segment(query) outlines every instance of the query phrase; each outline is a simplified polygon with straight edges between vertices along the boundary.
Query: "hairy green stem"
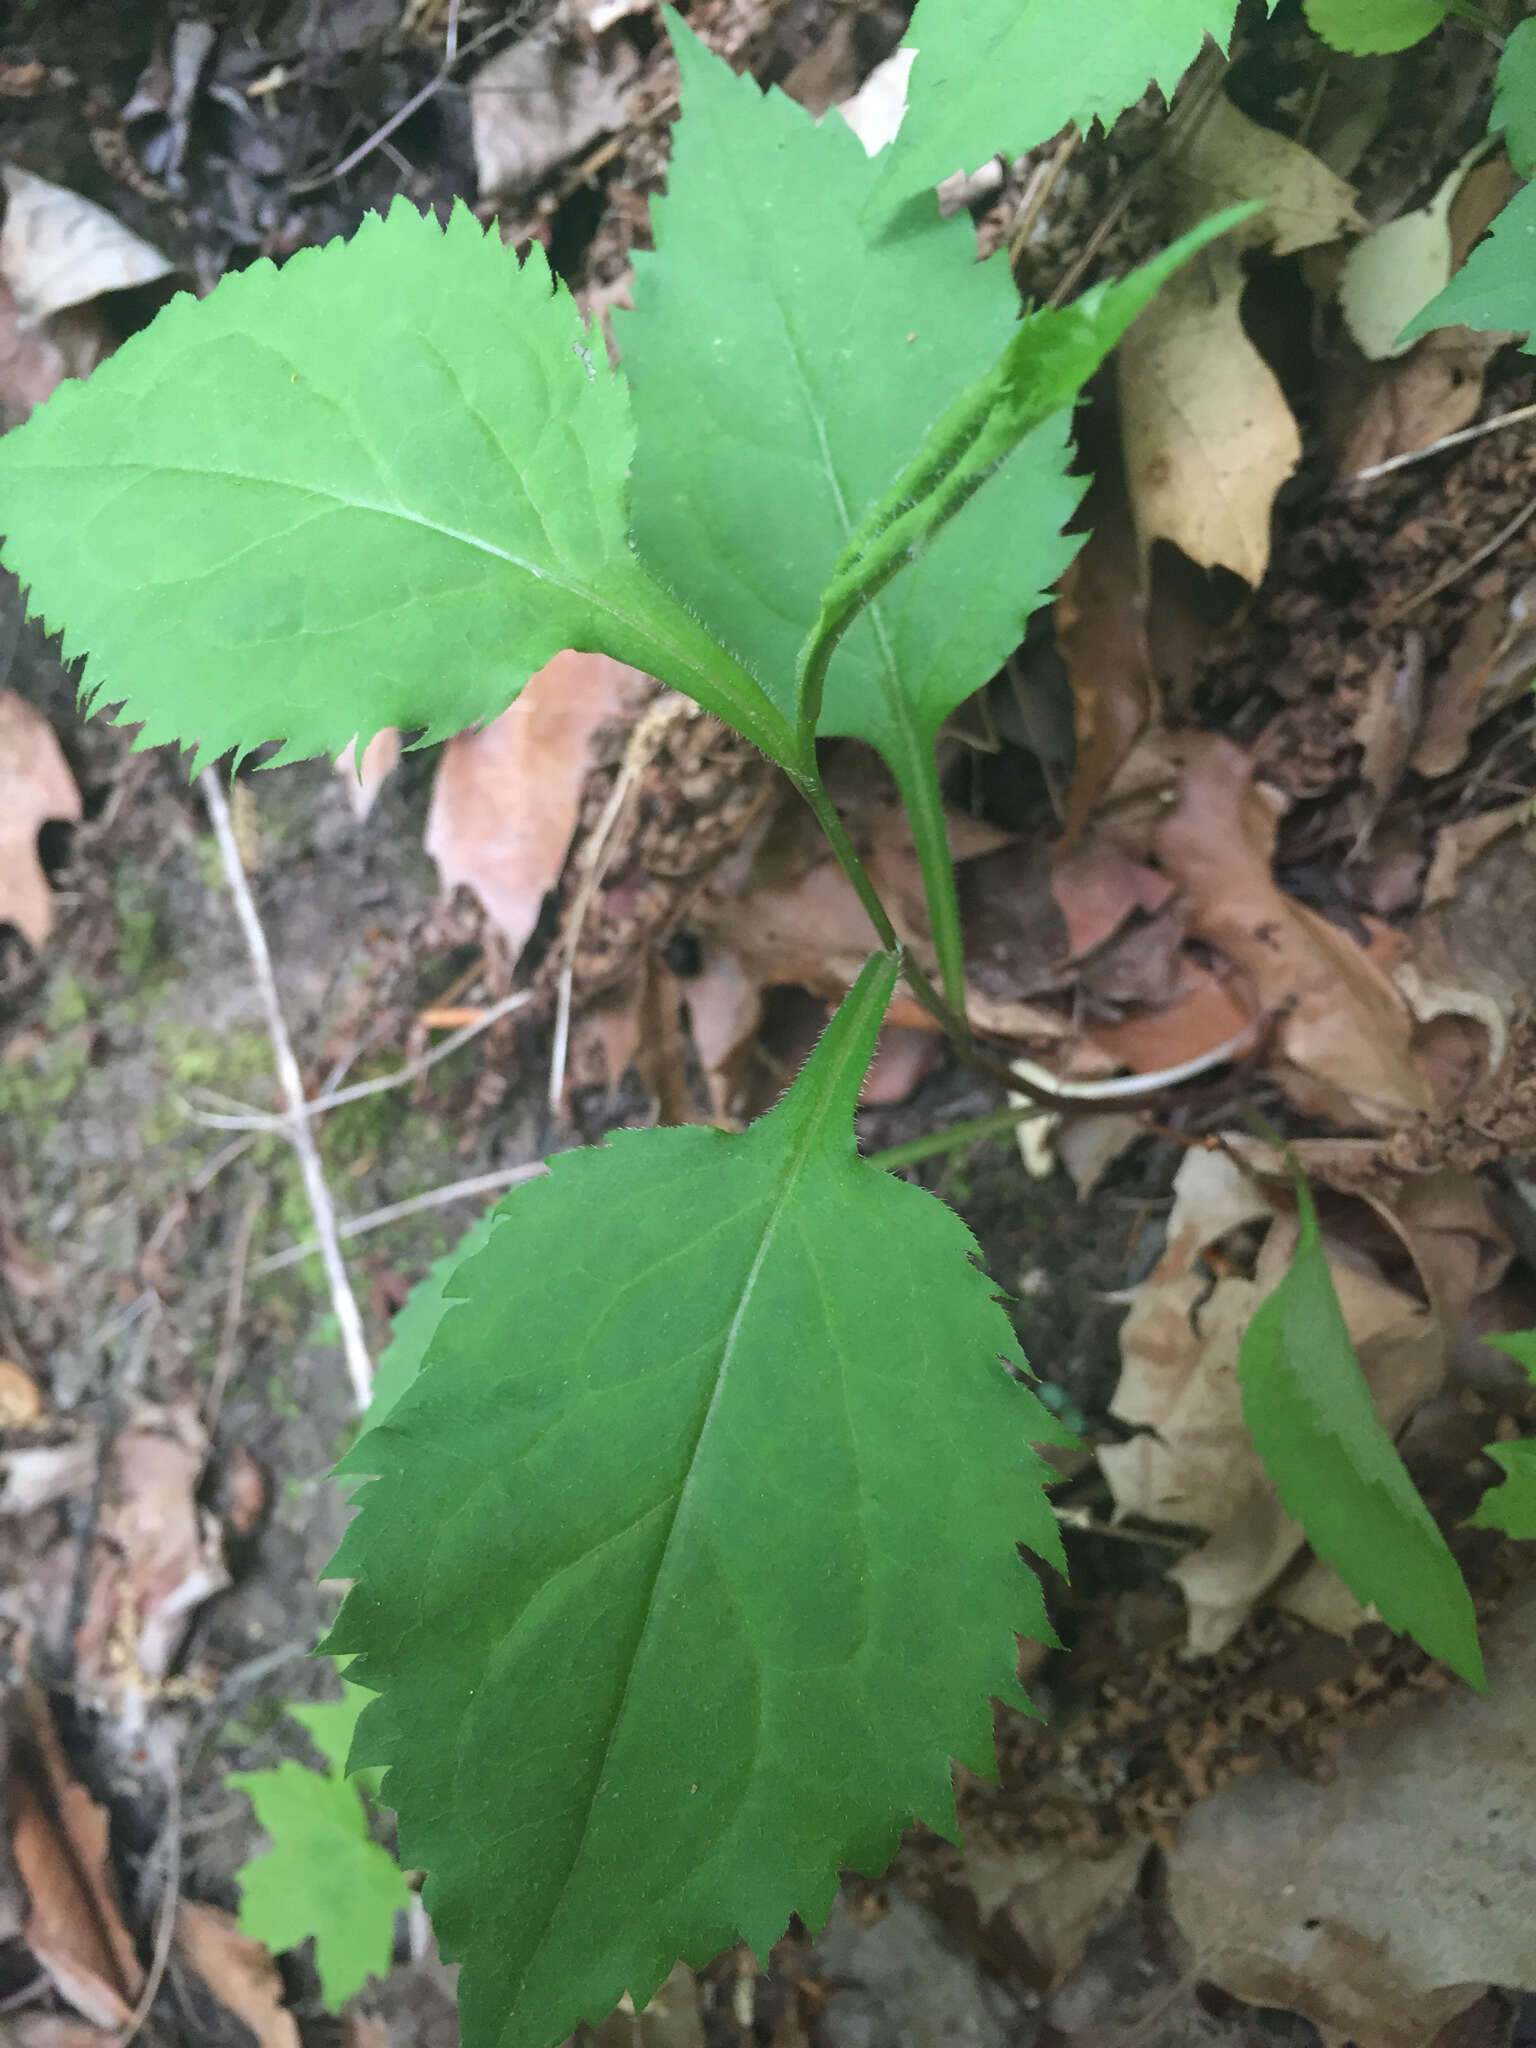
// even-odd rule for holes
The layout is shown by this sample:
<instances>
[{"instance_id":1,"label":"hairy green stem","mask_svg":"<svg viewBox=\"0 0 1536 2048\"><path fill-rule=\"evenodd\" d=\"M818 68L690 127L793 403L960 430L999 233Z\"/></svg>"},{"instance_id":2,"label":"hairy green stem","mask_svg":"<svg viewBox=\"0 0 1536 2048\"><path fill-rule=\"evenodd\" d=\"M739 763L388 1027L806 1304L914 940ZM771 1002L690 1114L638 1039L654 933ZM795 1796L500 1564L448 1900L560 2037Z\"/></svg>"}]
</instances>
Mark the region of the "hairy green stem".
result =
<instances>
[{"instance_id":1,"label":"hairy green stem","mask_svg":"<svg viewBox=\"0 0 1536 2048\"><path fill-rule=\"evenodd\" d=\"M889 1171L895 1171L973 1142L1007 1134L1021 1123L1052 1113L1040 1104L1028 1102L1000 1109L982 1116L962 1121L943 1129L869 1155L866 1162Z\"/></svg>"}]
</instances>

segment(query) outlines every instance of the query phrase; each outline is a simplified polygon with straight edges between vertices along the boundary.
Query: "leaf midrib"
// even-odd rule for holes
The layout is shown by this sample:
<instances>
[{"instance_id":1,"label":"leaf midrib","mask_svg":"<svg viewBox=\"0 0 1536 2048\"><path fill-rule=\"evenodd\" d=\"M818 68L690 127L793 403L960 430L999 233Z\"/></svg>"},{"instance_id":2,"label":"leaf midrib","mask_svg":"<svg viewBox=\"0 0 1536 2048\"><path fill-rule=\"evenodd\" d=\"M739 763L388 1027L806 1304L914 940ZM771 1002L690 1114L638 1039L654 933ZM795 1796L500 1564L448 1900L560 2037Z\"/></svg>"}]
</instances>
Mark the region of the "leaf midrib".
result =
<instances>
[{"instance_id":1,"label":"leaf midrib","mask_svg":"<svg viewBox=\"0 0 1536 2048\"><path fill-rule=\"evenodd\" d=\"M611 1718L600 1761L592 1779L579 1834L559 1886L541 1918L537 1934L528 1944L518 1979L519 1987L526 1983L532 1961L542 1947L582 1859L619 1731L622 1725L659 1592L712 1419L718 1410L741 1333L762 1273L822 1131L824 1117L838 1096L848 1053L840 1063L828 1069L819 1100L804 1109L802 1127L787 1153L781 1187L764 1222L761 1240L745 1278L736 1310L724 1340L714 1385L690 1450L630 1653L623 1688Z\"/></svg>"}]
</instances>

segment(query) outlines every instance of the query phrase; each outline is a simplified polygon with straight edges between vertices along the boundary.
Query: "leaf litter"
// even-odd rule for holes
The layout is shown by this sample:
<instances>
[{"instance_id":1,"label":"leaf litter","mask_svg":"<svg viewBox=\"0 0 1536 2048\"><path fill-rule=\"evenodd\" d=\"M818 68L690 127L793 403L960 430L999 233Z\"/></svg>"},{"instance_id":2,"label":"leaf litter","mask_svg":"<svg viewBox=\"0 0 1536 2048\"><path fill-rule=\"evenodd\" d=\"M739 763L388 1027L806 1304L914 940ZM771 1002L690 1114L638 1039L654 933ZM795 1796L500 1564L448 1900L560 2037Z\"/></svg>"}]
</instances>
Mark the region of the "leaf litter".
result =
<instances>
[{"instance_id":1,"label":"leaf litter","mask_svg":"<svg viewBox=\"0 0 1536 2048\"><path fill-rule=\"evenodd\" d=\"M951 837L971 873L970 914L1008 994L974 991L973 1014L999 1044L1046 1056L1062 1074L1102 1072L1125 1062L1153 1070L1225 1035L1216 1025L1273 1011L1278 1021L1261 1063L1299 1109L1352 1130L1373 1126L1387 1137L1365 1141L1378 1175L1388 1170L1393 1126L1405 1142L1441 1127L1441 1067L1425 1056L1425 1016L1414 990L1428 983L1463 1008L1438 1011L1489 1032L1478 1074L1499 1066L1497 1051L1518 1043L1508 991L1475 987L1477 962L1447 964L1424 919L1371 925L1329 903L1325 915L1292 891L1298 833L1308 826L1304 805L1358 794L1327 756L1319 794L1286 803L1266 779L1275 756L1253 746L1252 724L1207 753L1187 742L1187 699L1168 707L1145 644L1146 609L1166 596L1165 549L1178 532L1167 532L1161 549L1142 549L1147 573L1121 584L1129 627L1121 645L1076 660L1080 734L1090 737L1088 668L1093 661L1105 740L1098 760L1080 747L1072 862L1034 863L1029 839L1039 820L997 826L959 802L951 812ZM614 1002L615 1044L669 1045L670 1081L658 1072L657 1094L676 1084L675 1021L679 996L688 1006L700 1064L715 1091L708 1106L721 1114L741 1065L752 1063L764 991L799 986L835 997L857 969L862 929L809 868L786 875L761 859L776 830L771 802L689 874L686 887L657 892L634 843L646 839L642 805L628 822L580 971L589 999ZM1428 717L1448 702L1431 751L1403 762L1405 739L1418 745L1413 704L1403 698L1404 662L1376 658L1345 721L1385 862L1402 828L1393 805L1408 776L1449 774L1469 754L1481 764L1481 728L1499 720L1521 683L1495 681L1514 623L1494 629L1503 593L1482 598L1491 619L1452 676L1443 655L1448 632L1433 624L1426 634L1421 679ZM1387 1376L1411 1387L1429 1349L1423 1276L1406 1279L1364 1223L1340 1235L1330 1214L1329 1255L1382 1322L1379 1348L1397 1359ZM615 759L586 759L578 745L553 775L535 752L510 782L513 804L533 792L564 800L576 783L575 828L550 825L502 939L514 951L540 876L539 902L557 885L574 828L578 855L615 783ZM1472 414L1491 349L1466 334L1429 337L1388 371L1416 371L1427 388L1429 363L1450 389L1445 403L1394 398L1396 424L1377 447L1391 455L1418 447ZM1474 883L1481 860L1507 840L1519 844L1517 800L1509 799L1509 824L1485 823L1492 811L1434 820L1431 898L1438 895L1443 925L1470 931L1477 889L1494 901L1514 870ZM912 887L911 855L890 818L872 804L863 817L916 944L924 930ZM1260 477L1242 521L1241 558L1257 573L1275 522L1285 539L1286 516L1273 508L1281 471L1272 452L1273 482ZM1095 1911L1088 1904L1058 1943L1042 1922L1032 1937L1053 1982L1083 1969L1082 1944L1095 1938ZM914 1022L892 1030L893 1091L923 1070L934 1039ZM1270 1206L1246 1227L1265 1231L1259 1257L1284 1234L1284 1191L1269 1177L1249 1178ZM664 979L655 962L678 935L701 938L702 970ZM761 934L759 918L779 905L786 891L807 896L803 924ZM1032 1881L1045 1894L1082 1878L1071 1858ZM491 849L494 805L468 834L471 861ZM1236 903L1221 901L1220 860L1240 851ZM1256 1268L1216 1273L1211 1303L1224 1287L1258 1284ZM666 788L684 764L668 756L647 786L648 801ZM1359 842L1360 811L1339 803L1343 846ZM275 2006L255 2028L261 2039L285 2040ZM705 991L720 982L720 1021L710 1026ZM30 1449L18 1449L8 1465L20 1485ZM638 2019L619 2015L615 2039L631 2040ZM1458 1233L1477 1247L1493 1243L1477 1226ZM192 1556L199 1541L195 1520L181 1527ZM1314 1616L1329 1610L1315 1589L1304 1598ZM1284 442L1283 421L1270 409L1275 450ZM1378 1333L1367 1315L1360 1340L1369 1351ZM1355 1189L1351 1214L1377 1216ZM1197 537L1201 506L1179 513ZM1196 537L1191 559L1221 551ZM1065 653L1071 642L1063 605L1057 615ZM622 18L592 26L625 35ZM1158 804L1171 814L1165 830L1155 822ZM1102 1903L1112 1923L1117 1911L1112 1892ZM1271 926L1284 936L1279 948L1268 948ZM1502 1040L1487 1021L1496 1013L1504 1025ZM644 1034L626 1020L649 1014ZM1458 761L1435 766L1460 745ZM711 1028L721 1051L705 1050Z\"/></svg>"}]
</instances>

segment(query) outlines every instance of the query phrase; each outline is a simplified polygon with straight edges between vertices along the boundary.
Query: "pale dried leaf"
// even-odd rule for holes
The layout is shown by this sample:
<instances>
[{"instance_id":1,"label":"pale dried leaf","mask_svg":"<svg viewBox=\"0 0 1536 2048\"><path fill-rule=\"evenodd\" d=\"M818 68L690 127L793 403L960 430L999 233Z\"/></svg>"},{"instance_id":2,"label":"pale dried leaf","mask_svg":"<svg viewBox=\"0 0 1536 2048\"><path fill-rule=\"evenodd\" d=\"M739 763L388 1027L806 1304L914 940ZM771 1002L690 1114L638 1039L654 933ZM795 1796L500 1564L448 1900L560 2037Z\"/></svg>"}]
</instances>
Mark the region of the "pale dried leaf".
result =
<instances>
[{"instance_id":1,"label":"pale dried leaf","mask_svg":"<svg viewBox=\"0 0 1536 2048\"><path fill-rule=\"evenodd\" d=\"M1159 864L1184 894L1191 932L1213 946L1250 980L1260 1007L1277 1015L1278 1076L1300 1103L1320 1113L1387 1123L1433 1107L1429 1084L1412 1058L1412 1015L1393 981L1348 934L1283 893L1272 878L1271 861L1277 820L1276 806L1252 782L1251 765L1240 749L1218 735L1182 735L1175 749L1181 770L1177 802L1151 835Z\"/></svg>"},{"instance_id":2,"label":"pale dried leaf","mask_svg":"<svg viewBox=\"0 0 1536 2048\"><path fill-rule=\"evenodd\" d=\"M1248 1173L1226 1154L1191 1153L1179 1169L1165 1255L1138 1294L1121 1333L1122 1372L1110 1412L1146 1432L1098 1454L1119 1510L1209 1530L1211 1539L1170 1571L1187 1598L1191 1654L1214 1654L1303 1546L1303 1530L1286 1515L1247 1433L1236 1372L1240 1344L1254 1311L1287 1271L1297 1238L1294 1218L1280 1209L1279 1184ZM1444 1380L1451 1330L1467 1295L1498 1276L1473 1253L1452 1270L1443 1244L1432 1242L1443 1218L1421 1216L1395 1224L1425 1269L1440 1315L1387 1280L1371 1259L1328 1230L1323 1242L1347 1327L1382 1420L1392 1432ZM1205 1253L1235 1228L1267 1221L1268 1229L1252 1279L1210 1276Z\"/></svg>"},{"instance_id":3,"label":"pale dried leaf","mask_svg":"<svg viewBox=\"0 0 1536 2048\"><path fill-rule=\"evenodd\" d=\"M634 47L622 38L602 46L575 41L553 24L532 30L490 59L475 75L469 89L472 136L481 200L524 195L561 162L627 123L627 100L640 68Z\"/></svg>"},{"instance_id":4,"label":"pale dried leaf","mask_svg":"<svg viewBox=\"0 0 1536 2048\"><path fill-rule=\"evenodd\" d=\"M161 253L125 227L114 215L80 195L11 164L0 166L8 204L0 234L0 273L13 294L21 320L32 324L63 308L82 304L102 295L152 283L170 274L172 266Z\"/></svg>"},{"instance_id":5,"label":"pale dried leaf","mask_svg":"<svg viewBox=\"0 0 1536 2048\"><path fill-rule=\"evenodd\" d=\"M1338 301L1346 323L1360 350L1371 360L1398 358L1413 344L1399 341L1403 328L1448 284L1454 264L1450 220L1451 206L1474 163L1489 147L1485 140L1457 165L1427 206L1387 222L1357 243L1346 259L1339 280Z\"/></svg>"},{"instance_id":6,"label":"pale dried leaf","mask_svg":"<svg viewBox=\"0 0 1536 2048\"><path fill-rule=\"evenodd\" d=\"M44 1405L41 1393L35 1381L14 1361L0 1357L0 1431L34 1426L43 1414Z\"/></svg>"},{"instance_id":7,"label":"pale dried leaf","mask_svg":"<svg viewBox=\"0 0 1536 2048\"><path fill-rule=\"evenodd\" d=\"M301 2048L297 2022L282 2004L282 1981L275 1961L263 1945L241 1934L234 1916L209 1906L183 1900L176 1909L176 1938L179 1949L220 2002L252 2031L260 2048Z\"/></svg>"},{"instance_id":8,"label":"pale dried leaf","mask_svg":"<svg viewBox=\"0 0 1536 2048\"><path fill-rule=\"evenodd\" d=\"M1345 478L1399 455L1415 452L1462 428L1475 418L1482 402L1484 372L1489 361L1511 337L1503 334L1478 332L1464 327L1447 327L1425 336L1403 356L1377 366L1345 437L1339 461L1340 474Z\"/></svg>"},{"instance_id":9,"label":"pale dried leaf","mask_svg":"<svg viewBox=\"0 0 1536 2048\"><path fill-rule=\"evenodd\" d=\"M366 744L360 766L356 757L356 738L350 741L334 763L336 771L343 780L355 818L360 822L366 820L383 785L398 763L401 751L401 735L397 728L388 725L376 732Z\"/></svg>"},{"instance_id":10,"label":"pale dried leaf","mask_svg":"<svg viewBox=\"0 0 1536 2048\"><path fill-rule=\"evenodd\" d=\"M63 352L47 332L21 323L10 288L0 277L0 432L24 421L36 406L46 399L70 371Z\"/></svg>"},{"instance_id":11,"label":"pale dried leaf","mask_svg":"<svg viewBox=\"0 0 1536 2048\"><path fill-rule=\"evenodd\" d=\"M1407 954L1395 970L1397 980L1420 1023L1447 1016L1475 1018L1489 1036L1485 1075L1502 1066L1512 1025L1528 1010L1536 963L1536 831L1507 830L1503 813L1494 813L1481 849L1476 848L1479 820L1457 828L1442 857L1442 875L1456 871L1454 891L1420 911L1409 930Z\"/></svg>"},{"instance_id":12,"label":"pale dried leaf","mask_svg":"<svg viewBox=\"0 0 1536 2048\"><path fill-rule=\"evenodd\" d=\"M905 116L909 81L917 50L900 47L872 71L854 94L843 100L837 109L871 157L895 140Z\"/></svg>"},{"instance_id":13,"label":"pale dried leaf","mask_svg":"<svg viewBox=\"0 0 1536 2048\"><path fill-rule=\"evenodd\" d=\"M1418 774L1434 776L1448 773L1463 761L1472 731L1523 693L1536 671L1536 579L1523 584L1509 600L1501 595L1483 601L1465 624L1430 696L1422 733L1410 763Z\"/></svg>"},{"instance_id":14,"label":"pale dried leaf","mask_svg":"<svg viewBox=\"0 0 1536 2048\"><path fill-rule=\"evenodd\" d=\"M1300 436L1277 379L1247 337L1239 314L1244 278L1238 251L1219 243L1176 274L1126 335L1117 353L1117 368L1127 480L1144 574L1155 541L1170 541L1203 568L1223 567L1256 587L1268 567L1273 499L1300 458Z\"/></svg>"},{"instance_id":15,"label":"pale dried leaf","mask_svg":"<svg viewBox=\"0 0 1536 2048\"><path fill-rule=\"evenodd\" d=\"M1253 2003L1296 2011L1360 2048L1427 2048L1449 2017L1473 2004L1487 1983L1536 1988L1536 1876L1528 1848L1536 1756L1529 1738L1530 1701L1536 1682L1536 1600L1526 1591L1486 1627L1488 1696L1458 1688L1351 1735L1326 1783L1272 1768L1235 1780L1188 1816L1168 1859L1169 1907L1197 1952L1199 1973Z\"/></svg>"},{"instance_id":16,"label":"pale dried leaf","mask_svg":"<svg viewBox=\"0 0 1536 2048\"><path fill-rule=\"evenodd\" d=\"M1365 698L1353 724L1353 736L1363 749L1359 776L1369 792L1369 803L1356 840L1356 852L1362 850L1376 821L1400 781L1419 733L1424 703L1424 653L1421 635L1408 633L1401 649L1383 655L1367 680Z\"/></svg>"},{"instance_id":17,"label":"pale dried leaf","mask_svg":"<svg viewBox=\"0 0 1536 2048\"><path fill-rule=\"evenodd\" d=\"M1220 92L1214 94L1169 151L1167 172L1175 197L1175 224L1180 231L1230 205L1256 199L1266 202L1264 211L1236 229L1232 238L1240 247L1268 246L1278 258L1330 241L1363 225L1356 210L1354 189L1310 151L1276 131L1255 123Z\"/></svg>"},{"instance_id":18,"label":"pale dried leaf","mask_svg":"<svg viewBox=\"0 0 1536 2048\"><path fill-rule=\"evenodd\" d=\"M87 1698L131 1717L142 1712L169 1671L195 1610L229 1582L217 1522L196 1499L208 1442L192 1407L154 1408L145 1405L114 1438L85 1617L76 1638L75 1684Z\"/></svg>"},{"instance_id":19,"label":"pale dried leaf","mask_svg":"<svg viewBox=\"0 0 1536 2048\"><path fill-rule=\"evenodd\" d=\"M1071 683L1076 743L1072 777L1065 807L1063 846L1071 848L1111 780L1156 710L1156 693L1141 597L1136 543L1128 508L1117 503L1095 520L1090 536L1062 577L1053 616L1057 647Z\"/></svg>"},{"instance_id":20,"label":"pale dried leaf","mask_svg":"<svg viewBox=\"0 0 1536 2048\"><path fill-rule=\"evenodd\" d=\"M566 652L535 675L514 704L487 727L455 735L444 748L434 786L425 839L446 891L461 883L470 886L502 930L515 957L533 934L545 896L558 883L574 829L592 736L603 723L617 718L647 685L640 673L603 655Z\"/></svg>"},{"instance_id":21,"label":"pale dried leaf","mask_svg":"<svg viewBox=\"0 0 1536 2048\"><path fill-rule=\"evenodd\" d=\"M1094 1935L1130 1897L1148 1852L1146 1843L1138 1838L1122 1844L1109 1856L1091 1859L1051 1843L1002 1858L969 1849L958 1876L975 1898L979 1926L1001 1946L1022 1942L1032 1960L1031 1989L1042 1994L1056 1989L1080 1963Z\"/></svg>"},{"instance_id":22,"label":"pale dried leaf","mask_svg":"<svg viewBox=\"0 0 1536 2048\"><path fill-rule=\"evenodd\" d=\"M143 1976L133 1941L121 1918L111 1874L108 1817L72 1776L43 1695L29 1686L23 1696L26 1719L25 1761L11 1773L12 1849L29 1901L23 1939L67 2003L97 2027L120 2028L130 2018Z\"/></svg>"},{"instance_id":23,"label":"pale dried leaf","mask_svg":"<svg viewBox=\"0 0 1536 2048\"><path fill-rule=\"evenodd\" d=\"M35 949L41 949L51 933L53 921L52 893L37 854L37 832L50 820L76 821L83 815L79 792L50 723L14 691L0 688L0 922L13 924Z\"/></svg>"}]
</instances>

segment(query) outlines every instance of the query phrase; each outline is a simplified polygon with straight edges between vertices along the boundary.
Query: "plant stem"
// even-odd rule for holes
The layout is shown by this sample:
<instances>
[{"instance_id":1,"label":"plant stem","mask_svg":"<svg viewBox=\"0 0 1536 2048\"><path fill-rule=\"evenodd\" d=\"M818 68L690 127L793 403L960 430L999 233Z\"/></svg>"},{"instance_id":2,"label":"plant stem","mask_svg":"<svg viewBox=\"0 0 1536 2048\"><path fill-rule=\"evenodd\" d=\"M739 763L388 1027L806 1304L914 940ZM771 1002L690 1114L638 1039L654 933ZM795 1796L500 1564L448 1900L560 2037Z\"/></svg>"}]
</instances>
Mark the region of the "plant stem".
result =
<instances>
[{"instance_id":1,"label":"plant stem","mask_svg":"<svg viewBox=\"0 0 1536 2048\"><path fill-rule=\"evenodd\" d=\"M1000 1109L979 1117L962 1121L940 1130L866 1156L868 1163L889 1171L895 1171L972 1142L1006 1134L1020 1123L1051 1113L1041 1104L1027 1102Z\"/></svg>"},{"instance_id":2,"label":"plant stem","mask_svg":"<svg viewBox=\"0 0 1536 2048\"><path fill-rule=\"evenodd\" d=\"M791 772L795 785L819 822L842 868L870 918L882 946L889 952L904 953L894 926L812 761ZM916 969L908 956L903 958L903 970L919 999L929 1006L912 977Z\"/></svg>"}]
</instances>

